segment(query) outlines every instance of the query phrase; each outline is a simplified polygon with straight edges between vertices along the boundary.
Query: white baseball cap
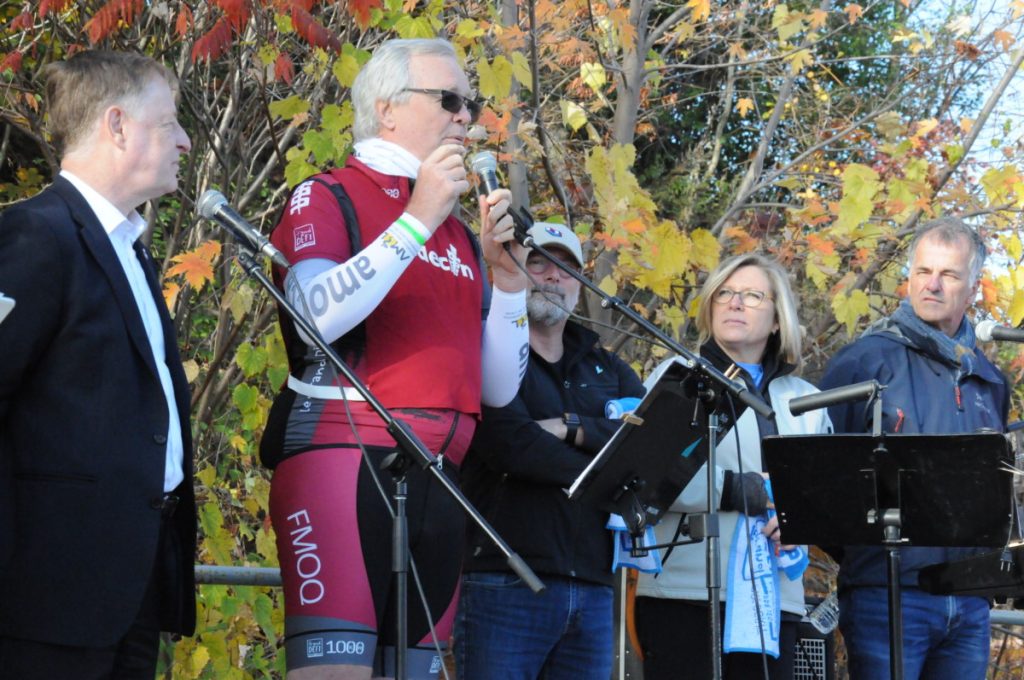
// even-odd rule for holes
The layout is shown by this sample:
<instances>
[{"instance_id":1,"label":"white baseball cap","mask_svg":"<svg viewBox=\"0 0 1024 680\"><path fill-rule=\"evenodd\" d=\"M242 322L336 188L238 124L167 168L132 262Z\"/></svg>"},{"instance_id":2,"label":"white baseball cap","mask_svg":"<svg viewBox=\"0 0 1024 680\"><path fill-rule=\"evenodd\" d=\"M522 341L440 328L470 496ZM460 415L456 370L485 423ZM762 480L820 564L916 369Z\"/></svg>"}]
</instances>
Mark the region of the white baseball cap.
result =
<instances>
[{"instance_id":1,"label":"white baseball cap","mask_svg":"<svg viewBox=\"0 0 1024 680\"><path fill-rule=\"evenodd\" d=\"M555 223L537 222L529 229L529 234L535 244L542 247L557 246L562 248L572 254L578 265L582 268L584 264L582 249L578 237L565 225Z\"/></svg>"}]
</instances>

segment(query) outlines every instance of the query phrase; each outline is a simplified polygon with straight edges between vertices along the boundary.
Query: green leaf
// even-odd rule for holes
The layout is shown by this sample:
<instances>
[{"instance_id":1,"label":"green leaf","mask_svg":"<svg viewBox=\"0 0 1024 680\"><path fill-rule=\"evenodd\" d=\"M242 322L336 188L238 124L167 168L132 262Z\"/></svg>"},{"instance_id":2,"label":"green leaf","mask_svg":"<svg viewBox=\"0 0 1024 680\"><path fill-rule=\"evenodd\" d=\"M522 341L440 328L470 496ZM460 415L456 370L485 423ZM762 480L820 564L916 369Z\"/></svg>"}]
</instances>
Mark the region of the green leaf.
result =
<instances>
[{"instance_id":1,"label":"green leaf","mask_svg":"<svg viewBox=\"0 0 1024 680\"><path fill-rule=\"evenodd\" d=\"M834 227L838 235L847 235L869 219L873 212L875 196L882 187L876 171L865 165L853 163L847 166L843 173L843 197L840 202L838 218Z\"/></svg>"},{"instance_id":2,"label":"green leaf","mask_svg":"<svg viewBox=\"0 0 1024 680\"><path fill-rule=\"evenodd\" d=\"M290 120L294 117L299 114L308 112L310 107L309 102L298 95L293 95L282 100L275 101L269 104L270 113L274 116L286 120Z\"/></svg>"},{"instance_id":3,"label":"green leaf","mask_svg":"<svg viewBox=\"0 0 1024 680\"><path fill-rule=\"evenodd\" d=\"M832 305L836 320L846 326L847 335L852 338L857 323L861 316L867 315L870 311L869 300L865 292L861 290L854 290L847 295L840 293L833 298Z\"/></svg>"},{"instance_id":4,"label":"green leaf","mask_svg":"<svg viewBox=\"0 0 1024 680\"><path fill-rule=\"evenodd\" d=\"M208 501L200 507L199 518L203 536L203 546L210 554L214 563L221 564L230 564L232 560L232 550L235 542L224 526L224 518L219 507L215 501Z\"/></svg>"},{"instance_id":5,"label":"green leaf","mask_svg":"<svg viewBox=\"0 0 1024 680\"><path fill-rule=\"evenodd\" d=\"M242 370L246 378L250 378L262 372L266 366L268 358L266 352L261 348L253 347L249 342L243 342L239 346L235 356L235 362Z\"/></svg>"},{"instance_id":6,"label":"green leaf","mask_svg":"<svg viewBox=\"0 0 1024 680\"><path fill-rule=\"evenodd\" d=\"M255 387L245 384L239 384L234 389L232 393L232 401L241 412L245 413L257 408L259 394L259 390Z\"/></svg>"},{"instance_id":7,"label":"green leaf","mask_svg":"<svg viewBox=\"0 0 1024 680\"><path fill-rule=\"evenodd\" d=\"M332 68L332 72L339 84L350 89L360 69L360 65L354 54L347 54L343 52L336 60Z\"/></svg>"}]
</instances>

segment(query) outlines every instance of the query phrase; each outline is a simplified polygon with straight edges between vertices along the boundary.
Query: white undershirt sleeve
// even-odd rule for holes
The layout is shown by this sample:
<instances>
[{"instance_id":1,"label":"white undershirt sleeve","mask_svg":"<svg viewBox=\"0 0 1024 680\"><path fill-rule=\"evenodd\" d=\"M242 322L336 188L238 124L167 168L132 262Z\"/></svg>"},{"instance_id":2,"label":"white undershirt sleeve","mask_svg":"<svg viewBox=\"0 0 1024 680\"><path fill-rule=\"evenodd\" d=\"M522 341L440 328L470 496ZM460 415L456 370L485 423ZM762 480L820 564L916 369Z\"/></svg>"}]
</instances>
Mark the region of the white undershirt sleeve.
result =
<instances>
[{"instance_id":1,"label":"white undershirt sleeve","mask_svg":"<svg viewBox=\"0 0 1024 680\"><path fill-rule=\"evenodd\" d=\"M328 343L334 342L364 320L381 302L416 256L431 232L414 217L406 212L374 241L343 263L321 258L305 260L293 265L285 280L285 291L290 302L317 327ZM300 337L309 344L310 339L300 330Z\"/></svg>"},{"instance_id":2,"label":"white undershirt sleeve","mask_svg":"<svg viewBox=\"0 0 1024 680\"><path fill-rule=\"evenodd\" d=\"M529 336L525 290L509 294L493 286L490 310L484 326L482 353L482 403L492 407L502 407L511 402L516 395L526 370L529 353Z\"/></svg>"}]
</instances>

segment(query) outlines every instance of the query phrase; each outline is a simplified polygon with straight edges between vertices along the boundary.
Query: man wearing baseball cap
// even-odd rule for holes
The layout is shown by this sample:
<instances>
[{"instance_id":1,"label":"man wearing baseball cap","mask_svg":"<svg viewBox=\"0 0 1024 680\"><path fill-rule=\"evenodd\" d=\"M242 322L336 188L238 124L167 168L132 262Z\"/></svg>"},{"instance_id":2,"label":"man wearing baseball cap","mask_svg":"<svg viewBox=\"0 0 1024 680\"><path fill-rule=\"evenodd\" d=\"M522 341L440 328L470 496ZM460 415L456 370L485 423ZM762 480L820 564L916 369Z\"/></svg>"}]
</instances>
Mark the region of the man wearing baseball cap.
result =
<instances>
[{"instance_id":1,"label":"man wearing baseball cap","mask_svg":"<svg viewBox=\"0 0 1024 680\"><path fill-rule=\"evenodd\" d=\"M612 399L643 396L642 382L625 362L599 346L597 334L568 319L578 301L581 284L534 250L527 256L530 350L527 371L515 400L503 408L485 408L462 470L463 489L468 497L548 587L537 596L508 569L505 558L475 526L469 531L461 596L455 630L455 650L459 678L537 678L585 680L607 680L611 673L613 643L612 536L606 525L609 514L567 500L565 492L617 429L621 421L605 418L605 404ZM571 269L580 271L585 264L579 240L566 225L537 222L529 231L535 242Z\"/></svg>"}]
</instances>

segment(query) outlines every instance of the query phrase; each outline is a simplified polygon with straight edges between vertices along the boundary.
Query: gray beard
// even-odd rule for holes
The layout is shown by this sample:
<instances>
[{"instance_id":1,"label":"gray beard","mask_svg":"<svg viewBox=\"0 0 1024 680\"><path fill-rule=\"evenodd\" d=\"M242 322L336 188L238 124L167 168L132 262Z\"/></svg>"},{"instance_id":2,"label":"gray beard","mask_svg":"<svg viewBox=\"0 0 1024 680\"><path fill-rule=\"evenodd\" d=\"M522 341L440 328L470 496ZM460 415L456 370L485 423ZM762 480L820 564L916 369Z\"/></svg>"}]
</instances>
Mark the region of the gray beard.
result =
<instances>
[{"instance_id":1,"label":"gray beard","mask_svg":"<svg viewBox=\"0 0 1024 680\"><path fill-rule=\"evenodd\" d=\"M553 326L567 319L578 302L578 293L570 299L554 285L538 285L532 290L527 300L528 317L530 322L545 326Z\"/></svg>"}]
</instances>

